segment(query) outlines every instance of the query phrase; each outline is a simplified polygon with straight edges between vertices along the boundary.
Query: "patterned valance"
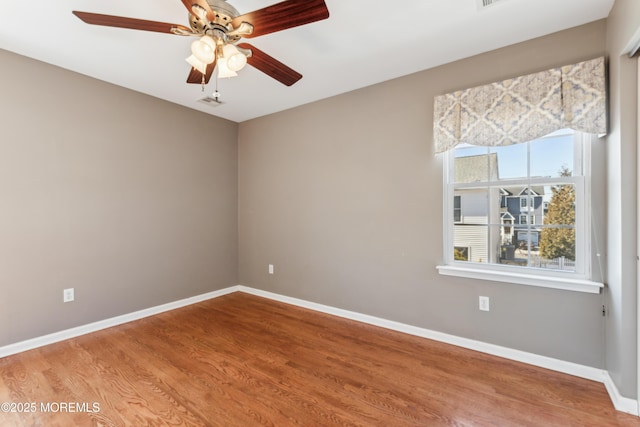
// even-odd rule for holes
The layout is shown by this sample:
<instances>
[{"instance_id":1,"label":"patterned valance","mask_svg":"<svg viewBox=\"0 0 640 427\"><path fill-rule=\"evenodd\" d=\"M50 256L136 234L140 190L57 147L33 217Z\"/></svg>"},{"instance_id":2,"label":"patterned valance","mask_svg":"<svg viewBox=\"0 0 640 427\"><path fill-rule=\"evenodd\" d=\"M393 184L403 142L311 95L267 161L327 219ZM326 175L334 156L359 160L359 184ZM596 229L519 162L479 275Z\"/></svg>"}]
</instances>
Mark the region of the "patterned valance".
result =
<instances>
[{"instance_id":1,"label":"patterned valance","mask_svg":"<svg viewBox=\"0 0 640 427\"><path fill-rule=\"evenodd\" d=\"M559 129L568 128L587 133L604 134L607 130L605 62L603 57L596 59L447 94L435 97L434 104L434 140L436 153L444 152L463 142L486 146L497 146L521 143L541 137Z\"/></svg>"}]
</instances>

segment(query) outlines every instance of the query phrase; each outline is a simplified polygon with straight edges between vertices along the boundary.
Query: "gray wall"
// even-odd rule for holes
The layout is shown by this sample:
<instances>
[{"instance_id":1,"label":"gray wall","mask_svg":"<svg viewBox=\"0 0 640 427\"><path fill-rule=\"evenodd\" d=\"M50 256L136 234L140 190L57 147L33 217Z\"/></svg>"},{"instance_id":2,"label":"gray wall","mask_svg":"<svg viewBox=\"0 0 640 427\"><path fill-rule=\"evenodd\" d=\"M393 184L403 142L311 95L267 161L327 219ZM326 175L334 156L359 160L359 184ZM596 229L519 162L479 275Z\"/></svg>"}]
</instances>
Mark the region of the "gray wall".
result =
<instances>
[{"instance_id":1,"label":"gray wall","mask_svg":"<svg viewBox=\"0 0 640 427\"><path fill-rule=\"evenodd\" d=\"M0 226L0 346L237 284L237 124L203 114L0 50L0 94ZM75 287L76 302L62 304L63 288Z\"/></svg>"},{"instance_id":2,"label":"gray wall","mask_svg":"<svg viewBox=\"0 0 640 427\"><path fill-rule=\"evenodd\" d=\"M2 73L0 112L0 321L0 346L240 283L274 292L591 366L607 368L623 396L636 397L637 329L635 239L636 201L636 63L624 57L624 47L640 24L640 3L634 0L617 0L609 19L488 53L364 89L237 125L0 50ZM597 159L607 159L608 180L595 183L596 190L608 193L608 212L595 215L600 243L604 242L608 290L601 296L439 276L434 268L442 261L442 163L431 151L432 105L434 95L603 55L609 55L611 84L611 131L605 144L596 145ZM492 297L492 311L481 314L476 307L478 294ZM76 302L62 304L62 288L75 287ZM268 263L276 264L276 275L267 275ZM609 310L605 320L599 314L603 302Z\"/></svg>"},{"instance_id":3,"label":"gray wall","mask_svg":"<svg viewBox=\"0 0 640 427\"><path fill-rule=\"evenodd\" d=\"M592 58L605 54L606 22L601 21L505 48L280 113L239 124L239 276L242 284L281 294L568 361L604 368L604 321L600 311L604 296L442 276L435 269L442 260L442 160L432 154L432 107L434 95ZM491 312L478 311L478 295L491 296ZM267 264L275 264L275 275L268 275Z\"/></svg>"},{"instance_id":4,"label":"gray wall","mask_svg":"<svg viewBox=\"0 0 640 427\"><path fill-rule=\"evenodd\" d=\"M606 293L608 310L606 326L606 368L622 394L631 397L637 397L637 286L636 263L637 235L637 188L636 181L637 165L636 160L637 140L637 59L628 59L626 47L640 27L640 2L636 0L616 0L607 25L607 49L609 53L610 93L610 130L606 145L608 166L608 225L609 251L608 256L609 286Z\"/></svg>"}]
</instances>

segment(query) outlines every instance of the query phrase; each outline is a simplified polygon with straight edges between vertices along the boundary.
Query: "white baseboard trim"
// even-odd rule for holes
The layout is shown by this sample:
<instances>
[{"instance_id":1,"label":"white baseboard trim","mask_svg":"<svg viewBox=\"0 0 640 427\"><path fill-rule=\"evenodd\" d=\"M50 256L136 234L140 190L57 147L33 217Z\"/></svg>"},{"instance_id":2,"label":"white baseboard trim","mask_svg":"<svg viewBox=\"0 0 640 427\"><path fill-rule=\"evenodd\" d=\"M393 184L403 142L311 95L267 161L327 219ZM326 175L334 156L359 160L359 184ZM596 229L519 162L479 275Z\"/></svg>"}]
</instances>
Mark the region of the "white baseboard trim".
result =
<instances>
[{"instance_id":1,"label":"white baseboard trim","mask_svg":"<svg viewBox=\"0 0 640 427\"><path fill-rule=\"evenodd\" d=\"M607 371L522 351L469 339L359 313L307 301L241 285L237 285L223 289L103 320L0 347L0 358L26 351L104 329L215 298L235 292L242 292L336 316L449 344L560 372L603 383L613 403L616 410L638 416L640 415L637 401L620 395L619 391Z\"/></svg>"},{"instance_id":2,"label":"white baseboard trim","mask_svg":"<svg viewBox=\"0 0 640 427\"><path fill-rule=\"evenodd\" d=\"M126 314L61 331L16 343L0 347L0 358L58 342L136 320L190 305L207 300L238 291L237 285L227 288L172 302Z\"/></svg>"},{"instance_id":3,"label":"white baseboard trim","mask_svg":"<svg viewBox=\"0 0 640 427\"><path fill-rule=\"evenodd\" d=\"M638 405L638 401L630 398L625 397L620 394L618 389L611 377L609 373L606 370L604 373L603 382L608 393L613 403L616 410L638 416L640 416L640 410Z\"/></svg>"},{"instance_id":4,"label":"white baseboard trim","mask_svg":"<svg viewBox=\"0 0 640 427\"><path fill-rule=\"evenodd\" d=\"M603 370L526 352L483 342L456 336L423 328L413 326L372 316L285 296L240 285L239 291L251 294L337 316L429 339L513 360L599 382L603 382Z\"/></svg>"},{"instance_id":5,"label":"white baseboard trim","mask_svg":"<svg viewBox=\"0 0 640 427\"><path fill-rule=\"evenodd\" d=\"M446 343L512 360L603 383L613 403L616 410L639 416L638 401L621 396L615 384L607 371L574 363L509 348L426 329L359 313L281 295L240 285L237 290L247 293L333 315L433 340Z\"/></svg>"}]
</instances>

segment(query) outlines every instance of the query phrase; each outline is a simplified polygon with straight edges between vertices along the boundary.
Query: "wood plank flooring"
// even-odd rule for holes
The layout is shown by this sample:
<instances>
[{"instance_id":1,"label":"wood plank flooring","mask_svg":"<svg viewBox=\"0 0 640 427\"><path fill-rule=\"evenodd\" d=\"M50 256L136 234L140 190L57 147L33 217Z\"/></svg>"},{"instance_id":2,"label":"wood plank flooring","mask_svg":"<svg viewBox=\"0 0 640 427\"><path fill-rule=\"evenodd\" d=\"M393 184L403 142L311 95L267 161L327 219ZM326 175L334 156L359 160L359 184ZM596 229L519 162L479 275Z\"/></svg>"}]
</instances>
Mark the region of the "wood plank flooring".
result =
<instances>
[{"instance_id":1,"label":"wood plank flooring","mask_svg":"<svg viewBox=\"0 0 640 427\"><path fill-rule=\"evenodd\" d=\"M615 411L602 384L335 317L241 293L236 293L34 350L0 359L0 403L5 402L0 415L1 426L365 426L640 426L640 418ZM6 412L7 408L22 412Z\"/></svg>"}]
</instances>

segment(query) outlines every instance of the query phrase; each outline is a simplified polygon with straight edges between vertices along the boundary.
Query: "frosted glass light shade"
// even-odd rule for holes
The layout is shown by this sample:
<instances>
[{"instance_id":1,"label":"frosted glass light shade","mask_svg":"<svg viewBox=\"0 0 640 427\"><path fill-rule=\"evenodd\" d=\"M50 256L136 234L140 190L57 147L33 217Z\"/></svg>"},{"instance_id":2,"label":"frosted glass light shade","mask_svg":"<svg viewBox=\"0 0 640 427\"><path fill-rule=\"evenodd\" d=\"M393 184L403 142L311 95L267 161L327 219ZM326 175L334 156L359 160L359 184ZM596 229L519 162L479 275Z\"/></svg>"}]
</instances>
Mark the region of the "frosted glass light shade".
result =
<instances>
[{"instance_id":1,"label":"frosted glass light shade","mask_svg":"<svg viewBox=\"0 0 640 427\"><path fill-rule=\"evenodd\" d=\"M215 59L215 51L216 47L215 42L210 36L204 36L198 40L194 41L191 46L192 53L198 60L206 64L212 63Z\"/></svg>"},{"instance_id":2,"label":"frosted glass light shade","mask_svg":"<svg viewBox=\"0 0 640 427\"><path fill-rule=\"evenodd\" d=\"M206 73L206 70L207 64L201 61L193 55L192 55L185 59L192 67L204 74Z\"/></svg>"},{"instance_id":3,"label":"frosted glass light shade","mask_svg":"<svg viewBox=\"0 0 640 427\"><path fill-rule=\"evenodd\" d=\"M235 72L240 70L247 64L247 59L245 55L238 51L238 50L233 44L228 44L224 46L223 51L226 62L228 69Z\"/></svg>"},{"instance_id":4,"label":"frosted glass light shade","mask_svg":"<svg viewBox=\"0 0 640 427\"><path fill-rule=\"evenodd\" d=\"M229 69L227 65L227 61L226 58L219 58L217 62L218 72L217 77L220 78L228 78L237 76L237 73L234 71Z\"/></svg>"}]
</instances>

